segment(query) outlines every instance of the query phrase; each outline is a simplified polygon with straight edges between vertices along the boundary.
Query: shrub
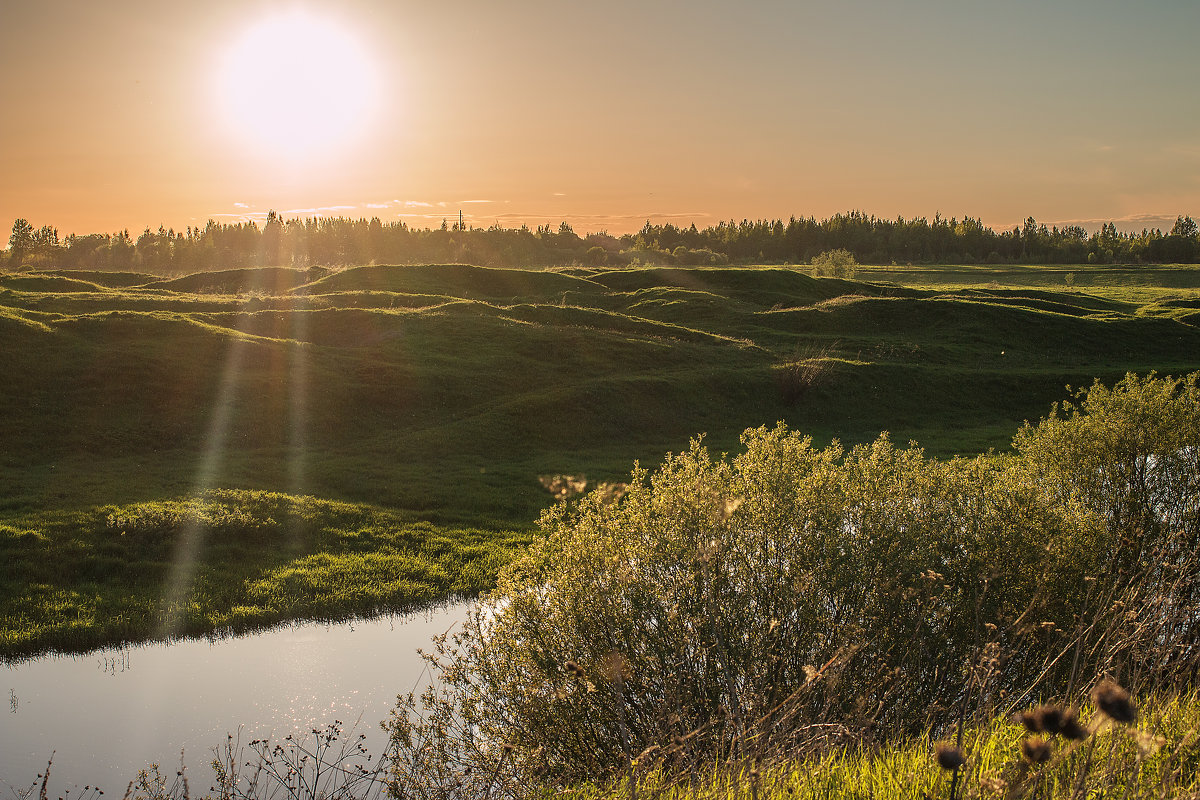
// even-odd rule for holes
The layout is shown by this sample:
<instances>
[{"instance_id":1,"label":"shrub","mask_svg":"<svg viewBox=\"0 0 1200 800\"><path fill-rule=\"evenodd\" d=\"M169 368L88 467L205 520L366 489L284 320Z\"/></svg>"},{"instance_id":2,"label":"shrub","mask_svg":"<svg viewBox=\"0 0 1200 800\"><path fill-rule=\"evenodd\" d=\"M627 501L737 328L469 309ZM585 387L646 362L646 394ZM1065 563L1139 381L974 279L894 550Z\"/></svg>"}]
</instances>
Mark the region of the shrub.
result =
<instances>
[{"instance_id":1,"label":"shrub","mask_svg":"<svg viewBox=\"0 0 1200 800\"><path fill-rule=\"evenodd\" d=\"M690 249L683 245L679 245L671 252L676 263L686 266L703 266L728 264L728 258L723 254L715 252L708 248Z\"/></svg>"},{"instance_id":2,"label":"shrub","mask_svg":"<svg viewBox=\"0 0 1200 800\"><path fill-rule=\"evenodd\" d=\"M1088 390L1077 392L1074 401L1055 406L1050 415L1035 426L1025 425L1013 440L1022 463L1052 502L1098 519L1103 533L1096 543L1098 560L1094 590L1088 594L1083 615L1094 623L1078 645L1081 651L1093 650L1104 655L1097 669L1124 673L1132 688L1194 683L1200 654L1200 622L1195 613L1200 601L1200 372L1181 379L1128 375L1111 389L1096 381Z\"/></svg>"},{"instance_id":3,"label":"shrub","mask_svg":"<svg viewBox=\"0 0 1200 800\"><path fill-rule=\"evenodd\" d=\"M757 759L768 746L792 753L832 731L856 741L888 740L928 730L937 737L969 717L979 721L1042 693L1078 696L1097 675L1107 673L1139 692L1154 681L1194 682L1200 644L1194 610L1200 598L1200 395L1195 374L1186 380L1128 377L1111 390L1099 384L1016 436L1017 457L934 462L915 447L897 448L885 437L851 450L814 448L810 440L781 426L746 430L738 456L715 458L698 440L654 473L635 469L626 494L615 502L596 493L545 513L538 542L503 573L497 588L455 637L440 640L430 660L442 678L420 698L408 697L391 722L398 757L395 791L406 797L438 796L448 786L483 795L493 786L555 788L630 774L631 764L658 768Z\"/></svg>"},{"instance_id":4,"label":"shrub","mask_svg":"<svg viewBox=\"0 0 1200 800\"><path fill-rule=\"evenodd\" d=\"M811 262L816 276L829 276L841 278L853 278L859 265L852 253L845 249L836 249L831 251L825 251L814 257Z\"/></svg>"},{"instance_id":5,"label":"shrub","mask_svg":"<svg viewBox=\"0 0 1200 800\"><path fill-rule=\"evenodd\" d=\"M608 262L608 252L602 247L597 245L590 248L586 251L585 258L586 264L590 266L602 266Z\"/></svg>"},{"instance_id":6,"label":"shrub","mask_svg":"<svg viewBox=\"0 0 1200 800\"><path fill-rule=\"evenodd\" d=\"M497 590L455 638L441 641L432 661L442 669L441 688L409 702L392 723L408 796L463 780L463 774L524 785L540 778L561 786L618 773L648 749L683 740L693 753L728 754L760 734L807 730L812 723L838 724L859 733L913 732L944 716L965 692L971 665L980 659L985 621L1013 622L1034 602L1038 621L1067 627L1070 597L1079 591L1089 552L1087 530L1037 499L1036 489L987 461L940 463L914 448L896 448L885 438L845 453L837 446L816 450L810 440L782 427L750 430L743 435L744 454L715 460L698 441L652 475L636 470L625 498L611 504L592 494L572 510L562 505L541 519L542 539L503 575ZM1045 663L1033 657L1014 660L1003 680L989 673L988 693L1029 680Z\"/></svg>"}]
</instances>

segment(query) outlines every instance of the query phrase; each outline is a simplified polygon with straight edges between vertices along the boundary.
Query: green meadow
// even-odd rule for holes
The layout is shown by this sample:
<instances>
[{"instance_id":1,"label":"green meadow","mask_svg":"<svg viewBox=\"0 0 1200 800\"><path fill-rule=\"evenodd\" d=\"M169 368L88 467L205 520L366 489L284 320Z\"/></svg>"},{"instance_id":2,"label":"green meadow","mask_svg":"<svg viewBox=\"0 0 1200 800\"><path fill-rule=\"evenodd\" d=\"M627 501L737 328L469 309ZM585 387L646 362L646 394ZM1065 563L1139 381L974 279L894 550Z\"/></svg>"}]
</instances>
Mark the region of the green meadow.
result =
<instances>
[{"instance_id":1,"label":"green meadow","mask_svg":"<svg viewBox=\"0 0 1200 800\"><path fill-rule=\"evenodd\" d=\"M301 270L274 268L203 273L166 280L143 274L70 271L0 274L0 458L1 656L13 657L49 649L78 650L109 642L250 628L299 617L333 617L404 608L490 587L500 566L527 542L557 476L574 476L576 485L623 481L634 461L654 465L702 432L713 450L734 450L744 428L783 421L820 442L871 442L883 429L940 457L1006 450L1017 427L1097 377L1110 385L1129 371L1179 375L1200 369L1200 269L1192 267L867 267L853 280L811 277L805 270L782 267L505 270L451 264Z\"/></svg>"}]
</instances>

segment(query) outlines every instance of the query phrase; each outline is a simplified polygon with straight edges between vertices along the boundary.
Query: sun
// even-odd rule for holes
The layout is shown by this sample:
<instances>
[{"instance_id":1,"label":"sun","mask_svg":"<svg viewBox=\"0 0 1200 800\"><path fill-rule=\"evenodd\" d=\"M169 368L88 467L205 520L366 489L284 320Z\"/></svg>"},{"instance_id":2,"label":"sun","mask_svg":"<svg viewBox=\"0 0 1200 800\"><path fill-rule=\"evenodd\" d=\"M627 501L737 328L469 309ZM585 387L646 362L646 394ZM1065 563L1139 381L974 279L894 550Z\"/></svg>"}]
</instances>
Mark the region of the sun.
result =
<instances>
[{"instance_id":1,"label":"sun","mask_svg":"<svg viewBox=\"0 0 1200 800\"><path fill-rule=\"evenodd\" d=\"M215 89L226 127L234 138L262 153L283 156L308 156L346 145L367 131L379 100L377 68L361 42L331 19L297 11L267 17L240 33L222 53L216 74Z\"/></svg>"}]
</instances>

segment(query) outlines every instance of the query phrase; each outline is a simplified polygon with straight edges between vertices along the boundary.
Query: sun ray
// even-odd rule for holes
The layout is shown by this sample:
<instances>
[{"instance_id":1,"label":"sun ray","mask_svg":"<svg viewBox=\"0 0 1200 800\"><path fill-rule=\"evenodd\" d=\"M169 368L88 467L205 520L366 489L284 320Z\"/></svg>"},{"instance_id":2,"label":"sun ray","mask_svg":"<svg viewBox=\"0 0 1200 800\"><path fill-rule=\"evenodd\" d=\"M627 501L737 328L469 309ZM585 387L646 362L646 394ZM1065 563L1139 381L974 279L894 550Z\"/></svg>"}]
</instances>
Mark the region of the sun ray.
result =
<instances>
[{"instance_id":1,"label":"sun ray","mask_svg":"<svg viewBox=\"0 0 1200 800\"><path fill-rule=\"evenodd\" d=\"M308 305L302 301L289 317L292 325L291 335L294 341L289 348L288 400L289 404L288 483L290 491L296 495L305 494L307 486L307 461L309 350L307 339Z\"/></svg>"},{"instance_id":2,"label":"sun ray","mask_svg":"<svg viewBox=\"0 0 1200 800\"><path fill-rule=\"evenodd\" d=\"M204 440L204 445L190 497L199 502L209 490L216 488L216 481L221 469L234 410L236 391L243 368L247 343L239 334L231 338L213 409L211 422ZM201 514L190 514L178 536L164 590L160 624L154 638L168 639L182 634L188 600L194 588L197 563L203 548L206 532Z\"/></svg>"}]
</instances>

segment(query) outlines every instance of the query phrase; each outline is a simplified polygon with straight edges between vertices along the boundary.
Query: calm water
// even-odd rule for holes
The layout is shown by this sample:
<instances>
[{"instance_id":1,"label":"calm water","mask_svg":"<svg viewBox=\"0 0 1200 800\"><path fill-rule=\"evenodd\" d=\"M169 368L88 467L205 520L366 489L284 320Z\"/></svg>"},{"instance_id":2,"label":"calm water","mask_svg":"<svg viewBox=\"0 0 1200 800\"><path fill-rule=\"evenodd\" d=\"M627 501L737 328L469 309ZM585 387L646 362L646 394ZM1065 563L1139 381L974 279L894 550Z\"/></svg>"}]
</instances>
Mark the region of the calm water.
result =
<instances>
[{"instance_id":1,"label":"calm water","mask_svg":"<svg viewBox=\"0 0 1200 800\"><path fill-rule=\"evenodd\" d=\"M193 640L98 651L81 656L49 656L0 669L0 796L32 783L54 751L50 791L61 794L72 786L99 785L108 796L120 797L137 771L157 761L173 777L182 748L192 784L207 791L213 750L241 728L241 741L306 733L338 719L368 736L368 749L378 757L386 738L379 726L395 704L397 695L424 688L430 677L414 649L429 646L430 638L456 626L467 616L466 603L411 615L335 624L307 623L249 636L211 641Z\"/></svg>"}]
</instances>

